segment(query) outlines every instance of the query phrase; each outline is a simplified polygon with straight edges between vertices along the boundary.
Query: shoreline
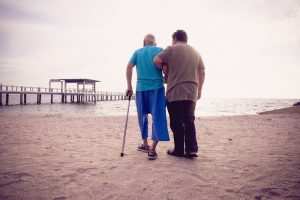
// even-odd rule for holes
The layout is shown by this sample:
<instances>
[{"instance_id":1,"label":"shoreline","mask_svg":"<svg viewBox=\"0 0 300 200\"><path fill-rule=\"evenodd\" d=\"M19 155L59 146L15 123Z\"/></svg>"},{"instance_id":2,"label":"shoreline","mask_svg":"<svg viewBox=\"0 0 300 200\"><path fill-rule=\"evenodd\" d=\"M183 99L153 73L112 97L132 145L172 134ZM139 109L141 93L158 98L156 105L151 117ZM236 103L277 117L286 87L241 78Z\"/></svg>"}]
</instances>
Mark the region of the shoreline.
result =
<instances>
[{"instance_id":1,"label":"shoreline","mask_svg":"<svg viewBox=\"0 0 300 200\"><path fill-rule=\"evenodd\" d=\"M195 116L196 119L205 118L217 118L230 117L249 116L267 115L274 114L272 115L283 114L300 114L300 106L291 106L289 107L277 109L261 112L259 112L255 114L248 114L232 115L212 116ZM40 117L46 116L50 117L51 116L56 116L74 118L102 118L111 117L124 118L127 116L123 115L101 115L97 116L93 115L86 115L82 116L78 115L74 115L72 116L68 114L67 115L58 113L53 114L39 113L17 113L19 114L14 113L4 114L0 113L0 116L42 116ZM134 114L129 114L129 117L133 118L138 116ZM169 116L167 112L167 117ZM151 115L148 116L151 118Z\"/></svg>"},{"instance_id":2,"label":"shoreline","mask_svg":"<svg viewBox=\"0 0 300 200\"><path fill-rule=\"evenodd\" d=\"M278 109L273 110L257 113L261 115L270 114L300 114L300 106L293 106L289 107L280 109Z\"/></svg>"},{"instance_id":3,"label":"shoreline","mask_svg":"<svg viewBox=\"0 0 300 200\"><path fill-rule=\"evenodd\" d=\"M42 115L51 114L61 114L72 117L75 115L80 117L83 116L126 116L128 103L121 101L114 101L110 102L100 102L96 104L85 104L87 105L79 104L52 104L34 105L36 104L28 105L4 106L0 106L0 114L4 115L25 113L32 114ZM197 103L195 113L196 117L217 116L228 116L251 115L255 115L260 112L274 109L287 107L293 104L296 100L283 99L285 100L262 100L258 99L250 100L226 99L228 100L220 99L203 99L201 102L201 100ZM136 106L133 101L130 105L130 116L136 116Z\"/></svg>"}]
</instances>

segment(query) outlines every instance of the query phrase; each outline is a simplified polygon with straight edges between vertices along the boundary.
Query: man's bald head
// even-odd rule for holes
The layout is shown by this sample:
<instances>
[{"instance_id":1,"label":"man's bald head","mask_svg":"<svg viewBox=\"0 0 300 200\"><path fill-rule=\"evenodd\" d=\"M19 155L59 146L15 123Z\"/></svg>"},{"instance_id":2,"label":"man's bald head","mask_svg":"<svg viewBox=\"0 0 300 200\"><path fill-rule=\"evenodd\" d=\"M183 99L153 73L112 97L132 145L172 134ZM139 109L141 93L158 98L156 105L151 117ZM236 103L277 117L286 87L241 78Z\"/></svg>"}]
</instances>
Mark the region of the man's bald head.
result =
<instances>
[{"instance_id":1,"label":"man's bald head","mask_svg":"<svg viewBox=\"0 0 300 200\"><path fill-rule=\"evenodd\" d=\"M152 34L147 34L144 38L144 46L156 46L156 40L154 35Z\"/></svg>"}]
</instances>

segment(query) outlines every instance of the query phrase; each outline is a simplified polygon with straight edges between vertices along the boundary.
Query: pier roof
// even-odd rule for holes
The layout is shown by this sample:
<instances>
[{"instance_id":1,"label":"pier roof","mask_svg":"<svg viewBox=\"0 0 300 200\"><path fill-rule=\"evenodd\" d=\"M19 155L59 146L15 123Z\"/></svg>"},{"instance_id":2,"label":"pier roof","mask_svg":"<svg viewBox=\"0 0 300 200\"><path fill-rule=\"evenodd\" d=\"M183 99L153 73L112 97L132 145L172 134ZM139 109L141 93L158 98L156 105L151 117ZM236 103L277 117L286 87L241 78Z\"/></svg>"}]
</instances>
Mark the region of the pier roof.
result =
<instances>
[{"instance_id":1,"label":"pier roof","mask_svg":"<svg viewBox=\"0 0 300 200\"><path fill-rule=\"evenodd\" d=\"M99 82L101 81L90 79L52 79L49 81L65 81L67 83L94 83Z\"/></svg>"}]
</instances>

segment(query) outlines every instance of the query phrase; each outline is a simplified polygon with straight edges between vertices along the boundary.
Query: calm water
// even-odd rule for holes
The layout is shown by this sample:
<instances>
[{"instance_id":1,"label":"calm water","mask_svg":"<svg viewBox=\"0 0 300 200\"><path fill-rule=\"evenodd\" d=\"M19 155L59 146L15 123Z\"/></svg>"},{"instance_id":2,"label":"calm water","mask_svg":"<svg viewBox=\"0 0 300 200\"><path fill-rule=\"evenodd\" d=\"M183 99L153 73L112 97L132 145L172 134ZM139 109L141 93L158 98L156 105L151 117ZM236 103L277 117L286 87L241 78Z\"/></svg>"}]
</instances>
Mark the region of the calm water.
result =
<instances>
[{"instance_id":1,"label":"calm water","mask_svg":"<svg viewBox=\"0 0 300 200\"><path fill-rule=\"evenodd\" d=\"M53 115L82 116L103 116L126 115L127 109L128 101L117 101L97 102L97 104L92 103L82 104L60 104L60 96L56 96L54 104L50 104L50 100L49 96L42 96L42 105L36 105L36 95L28 95L27 99L28 105L18 105L19 101L19 95L11 95L10 100L11 106L0 106L0 115L13 114L39 114L43 115L48 114ZM256 114L260 112L287 107L292 105L299 100L295 99L248 99L226 98L205 98L198 101L196 108L196 116L222 116L235 115ZM130 115L136 115L135 101L131 101L130 110ZM5 97L2 102L5 103Z\"/></svg>"}]
</instances>

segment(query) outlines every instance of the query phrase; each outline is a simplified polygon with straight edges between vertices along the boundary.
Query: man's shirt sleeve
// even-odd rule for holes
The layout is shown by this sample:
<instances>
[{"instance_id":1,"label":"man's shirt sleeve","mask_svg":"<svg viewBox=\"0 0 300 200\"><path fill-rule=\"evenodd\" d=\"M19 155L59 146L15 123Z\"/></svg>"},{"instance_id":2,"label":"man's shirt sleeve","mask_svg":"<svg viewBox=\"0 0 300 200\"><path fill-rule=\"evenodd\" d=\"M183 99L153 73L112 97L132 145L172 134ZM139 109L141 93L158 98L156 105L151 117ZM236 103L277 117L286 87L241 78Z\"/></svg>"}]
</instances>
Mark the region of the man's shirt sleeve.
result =
<instances>
[{"instance_id":1,"label":"man's shirt sleeve","mask_svg":"<svg viewBox=\"0 0 300 200\"><path fill-rule=\"evenodd\" d=\"M137 51L135 51L132 56L129 62L133 65L135 66L137 63Z\"/></svg>"},{"instance_id":2,"label":"man's shirt sleeve","mask_svg":"<svg viewBox=\"0 0 300 200\"><path fill-rule=\"evenodd\" d=\"M158 55L162 60L163 62L164 63L168 65L169 59L171 53L171 49L172 48L168 47L167 48L160 52Z\"/></svg>"}]
</instances>

